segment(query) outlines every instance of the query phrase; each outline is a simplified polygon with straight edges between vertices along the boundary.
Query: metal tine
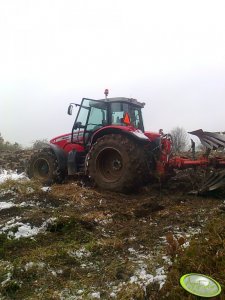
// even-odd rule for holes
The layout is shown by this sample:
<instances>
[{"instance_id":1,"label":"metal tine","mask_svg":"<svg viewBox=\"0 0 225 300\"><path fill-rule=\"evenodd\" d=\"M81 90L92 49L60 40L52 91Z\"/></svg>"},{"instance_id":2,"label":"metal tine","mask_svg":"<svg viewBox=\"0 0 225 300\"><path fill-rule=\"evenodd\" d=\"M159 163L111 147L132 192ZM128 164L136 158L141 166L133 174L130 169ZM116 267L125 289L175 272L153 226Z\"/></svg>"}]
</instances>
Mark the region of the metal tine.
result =
<instances>
[{"instance_id":1,"label":"metal tine","mask_svg":"<svg viewBox=\"0 0 225 300\"><path fill-rule=\"evenodd\" d=\"M218 173L213 173L209 175L206 179L203 185L203 188L205 186L209 186L214 180L217 176L218 178Z\"/></svg>"},{"instance_id":2,"label":"metal tine","mask_svg":"<svg viewBox=\"0 0 225 300\"><path fill-rule=\"evenodd\" d=\"M194 131L188 133L195 135L199 138L203 145L210 149L217 148L221 146L225 147L225 136L221 134L217 133L209 132L205 132L201 129Z\"/></svg>"},{"instance_id":3,"label":"metal tine","mask_svg":"<svg viewBox=\"0 0 225 300\"><path fill-rule=\"evenodd\" d=\"M208 139L204 138L205 139L201 139L199 140L203 143L204 142L205 143L207 148L213 149L214 148L218 148L218 144L216 143L214 143Z\"/></svg>"},{"instance_id":4,"label":"metal tine","mask_svg":"<svg viewBox=\"0 0 225 300\"><path fill-rule=\"evenodd\" d=\"M220 180L220 181L216 183L210 187L206 188L208 187L203 188L198 191L200 195L201 194L207 192L209 192L217 189L225 185L225 180L223 181L224 180Z\"/></svg>"},{"instance_id":5,"label":"metal tine","mask_svg":"<svg viewBox=\"0 0 225 300\"><path fill-rule=\"evenodd\" d=\"M225 145L225 143L220 140L213 137L205 137L204 140L208 142L213 144L214 147L220 147L220 146L224 147Z\"/></svg>"},{"instance_id":6,"label":"metal tine","mask_svg":"<svg viewBox=\"0 0 225 300\"><path fill-rule=\"evenodd\" d=\"M214 185L209 188L209 191L212 191L217 189L225 185L225 179L223 182L221 179L221 181Z\"/></svg>"},{"instance_id":7,"label":"metal tine","mask_svg":"<svg viewBox=\"0 0 225 300\"><path fill-rule=\"evenodd\" d=\"M210 186L211 186L220 181L222 178L219 178L221 177L217 174L213 174L215 175L210 177L212 178L210 178L202 185L201 190L208 190Z\"/></svg>"},{"instance_id":8,"label":"metal tine","mask_svg":"<svg viewBox=\"0 0 225 300\"><path fill-rule=\"evenodd\" d=\"M206 142L203 140L199 138L201 142L203 145L204 146L207 148L212 149L213 149L213 145L212 147L208 142Z\"/></svg>"},{"instance_id":9,"label":"metal tine","mask_svg":"<svg viewBox=\"0 0 225 300\"><path fill-rule=\"evenodd\" d=\"M207 135L209 136L205 136L204 139L211 142L216 143L216 145L219 147L220 146L224 147L225 145L225 141L222 139L221 139L215 135L216 136L212 135Z\"/></svg>"},{"instance_id":10,"label":"metal tine","mask_svg":"<svg viewBox=\"0 0 225 300\"><path fill-rule=\"evenodd\" d=\"M217 175L213 178L215 179L211 181L208 185L208 187L210 187L219 182L223 180L224 178L224 174L215 174Z\"/></svg>"},{"instance_id":11,"label":"metal tine","mask_svg":"<svg viewBox=\"0 0 225 300\"><path fill-rule=\"evenodd\" d=\"M225 185L225 171L222 171L222 172L214 174L211 174L200 190L199 192L211 191L217 189L222 186Z\"/></svg>"},{"instance_id":12,"label":"metal tine","mask_svg":"<svg viewBox=\"0 0 225 300\"><path fill-rule=\"evenodd\" d=\"M224 142L225 145L225 135L224 134L220 134L215 132L216 133L212 132L205 132L206 134L215 138Z\"/></svg>"}]
</instances>

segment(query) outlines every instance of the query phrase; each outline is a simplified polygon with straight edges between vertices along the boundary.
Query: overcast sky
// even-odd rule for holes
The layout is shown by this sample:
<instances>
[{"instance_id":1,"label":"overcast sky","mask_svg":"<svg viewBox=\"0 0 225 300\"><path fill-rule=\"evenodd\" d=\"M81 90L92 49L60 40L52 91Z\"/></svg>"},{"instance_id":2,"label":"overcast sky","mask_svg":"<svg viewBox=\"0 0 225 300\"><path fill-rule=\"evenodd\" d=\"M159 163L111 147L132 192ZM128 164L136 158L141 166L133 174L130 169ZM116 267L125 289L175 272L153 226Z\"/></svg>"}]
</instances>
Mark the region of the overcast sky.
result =
<instances>
[{"instance_id":1,"label":"overcast sky","mask_svg":"<svg viewBox=\"0 0 225 300\"><path fill-rule=\"evenodd\" d=\"M111 97L121 96L134 98L146 103L144 110L145 130L157 131L160 127L166 132L179 125L189 131L201 128L210 131L225 131L225 1L191 0L145 0L4 0L0 0L0 131L3 137L11 142L17 142L26 146L36 139L49 138L71 131L74 118L66 114L68 104L71 100L79 103L82 97L97 99L104 97L104 89L108 87Z\"/></svg>"}]
</instances>

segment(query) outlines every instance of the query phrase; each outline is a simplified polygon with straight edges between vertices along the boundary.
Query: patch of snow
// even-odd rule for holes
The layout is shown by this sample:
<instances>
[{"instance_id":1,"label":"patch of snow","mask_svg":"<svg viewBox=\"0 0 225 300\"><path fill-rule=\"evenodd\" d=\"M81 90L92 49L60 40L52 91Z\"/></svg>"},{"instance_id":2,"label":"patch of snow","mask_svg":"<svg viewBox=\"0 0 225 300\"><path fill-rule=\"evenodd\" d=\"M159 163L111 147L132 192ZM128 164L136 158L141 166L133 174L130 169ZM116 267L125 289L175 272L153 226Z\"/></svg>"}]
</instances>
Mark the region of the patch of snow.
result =
<instances>
[{"instance_id":1,"label":"patch of snow","mask_svg":"<svg viewBox=\"0 0 225 300\"><path fill-rule=\"evenodd\" d=\"M25 224L21 222L19 222L13 223L18 220L18 217L16 217L9 221L1 228L0 229L0 233L7 233L8 238L13 238L18 239L22 237L31 237L38 234L38 233L43 232L47 229L48 225L53 223L55 220L55 218L51 218L45 221L40 227L32 226L28 223ZM17 231L15 232L14 230L17 226ZM13 228L13 232L12 230Z\"/></svg>"},{"instance_id":2,"label":"patch of snow","mask_svg":"<svg viewBox=\"0 0 225 300\"><path fill-rule=\"evenodd\" d=\"M116 298L116 293L115 292L111 292L110 295L111 298Z\"/></svg>"},{"instance_id":3,"label":"patch of snow","mask_svg":"<svg viewBox=\"0 0 225 300\"><path fill-rule=\"evenodd\" d=\"M141 268L136 270L134 275L130 277L130 283L135 283L139 285L145 290L146 290L146 288L150 283L157 282L159 283L159 288L160 290L165 283L166 279L167 276L165 274L164 267L157 268L155 272L156 272L156 275L154 276L151 274L147 273L146 268L147 267L142 266Z\"/></svg>"},{"instance_id":4,"label":"patch of snow","mask_svg":"<svg viewBox=\"0 0 225 300\"><path fill-rule=\"evenodd\" d=\"M90 296L91 296L92 299L100 299L100 292L92 292Z\"/></svg>"},{"instance_id":5,"label":"patch of snow","mask_svg":"<svg viewBox=\"0 0 225 300\"><path fill-rule=\"evenodd\" d=\"M13 207L21 207L36 206L33 204L35 203L31 201L29 202L23 202L19 204L16 204L11 201L5 202L7 201L0 201L0 210L7 209ZM9 200L13 200L15 199L11 199ZM38 206L38 203L37 204Z\"/></svg>"},{"instance_id":6,"label":"patch of snow","mask_svg":"<svg viewBox=\"0 0 225 300\"><path fill-rule=\"evenodd\" d=\"M137 276L133 276L131 277L130 278L130 283L134 283L138 281L138 277Z\"/></svg>"},{"instance_id":7,"label":"patch of snow","mask_svg":"<svg viewBox=\"0 0 225 300\"><path fill-rule=\"evenodd\" d=\"M42 187L41 190L45 192L50 192L51 191L51 187L47 187L49 186L45 187Z\"/></svg>"},{"instance_id":8,"label":"patch of snow","mask_svg":"<svg viewBox=\"0 0 225 300\"><path fill-rule=\"evenodd\" d=\"M4 202L0 202L0 210L7 209L12 207L16 205L12 202L6 202L2 201Z\"/></svg>"},{"instance_id":9,"label":"patch of snow","mask_svg":"<svg viewBox=\"0 0 225 300\"><path fill-rule=\"evenodd\" d=\"M18 173L16 171L8 170L0 170L0 183L2 183L9 179L14 180L21 180L21 179L25 180L29 180L25 173L16 174Z\"/></svg>"},{"instance_id":10,"label":"patch of snow","mask_svg":"<svg viewBox=\"0 0 225 300\"><path fill-rule=\"evenodd\" d=\"M26 192L29 194L34 193L36 191L31 187L27 187Z\"/></svg>"},{"instance_id":11,"label":"patch of snow","mask_svg":"<svg viewBox=\"0 0 225 300\"><path fill-rule=\"evenodd\" d=\"M51 272L54 277L57 277L57 273L53 270Z\"/></svg>"},{"instance_id":12,"label":"patch of snow","mask_svg":"<svg viewBox=\"0 0 225 300\"><path fill-rule=\"evenodd\" d=\"M172 265L172 261L171 261L170 257L169 257L165 255L163 257L162 255L162 259L166 262L165 263L170 266Z\"/></svg>"},{"instance_id":13,"label":"patch of snow","mask_svg":"<svg viewBox=\"0 0 225 300\"><path fill-rule=\"evenodd\" d=\"M89 257L91 256L91 252L90 252L83 247L78 250L74 251L68 251L68 254L73 257L81 258L85 257Z\"/></svg>"},{"instance_id":14,"label":"patch of snow","mask_svg":"<svg viewBox=\"0 0 225 300\"><path fill-rule=\"evenodd\" d=\"M34 205L29 205L28 203L24 202L23 202L19 204L18 207L23 207L32 206Z\"/></svg>"},{"instance_id":15,"label":"patch of snow","mask_svg":"<svg viewBox=\"0 0 225 300\"><path fill-rule=\"evenodd\" d=\"M16 196L16 192L10 189L6 190L2 190L0 193L0 197L2 197L6 195L9 195Z\"/></svg>"},{"instance_id":16,"label":"patch of snow","mask_svg":"<svg viewBox=\"0 0 225 300\"><path fill-rule=\"evenodd\" d=\"M132 254L136 253L135 249L131 248L128 248L128 251Z\"/></svg>"},{"instance_id":17,"label":"patch of snow","mask_svg":"<svg viewBox=\"0 0 225 300\"><path fill-rule=\"evenodd\" d=\"M21 217L17 216L15 217L5 223L9 225L12 224L21 219Z\"/></svg>"},{"instance_id":18,"label":"patch of snow","mask_svg":"<svg viewBox=\"0 0 225 300\"><path fill-rule=\"evenodd\" d=\"M159 289L161 289L165 283L166 281L167 275L166 277L164 267L159 267L161 268L156 269L156 275L153 280L154 282L158 282L160 286Z\"/></svg>"},{"instance_id":19,"label":"patch of snow","mask_svg":"<svg viewBox=\"0 0 225 300\"><path fill-rule=\"evenodd\" d=\"M153 282L154 278L155 277L151 274L149 274L147 273L145 268L143 266L142 268L135 271L135 275L131 277L130 278L130 283L136 283L143 287L146 287L149 283Z\"/></svg>"},{"instance_id":20,"label":"patch of snow","mask_svg":"<svg viewBox=\"0 0 225 300\"><path fill-rule=\"evenodd\" d=\"M24 267L26 271L27 271L33 268L42 269L45 267L45 263L41 262L29 262L27 263L26 263L25 267Z\"/></svg>"},{"instance_id":21,"label":"patch of snow","mask_svg":"<svg viewBox=\"0 0 225 300\"><path fill-rule=\"evenodd\" d=\"M190 246L190 242L189 241L185 242L182 246L184 248L186 248Z\"/></svg>"},{"instance_id":22,"label":"patch of snow","mask_svg":"<svg viewBox=\"0 0 225 300\"><path fill-rule=\"evenodd\" d=\"M36 235L37 235L40 230L38 227L31 227L31 225L29 224L23 224L23 223L18 226L17 232L11 232L13 231L8 232L8 236L13 238L18 239L22 237L30 237Z\"/></svg>"}]
</instances>

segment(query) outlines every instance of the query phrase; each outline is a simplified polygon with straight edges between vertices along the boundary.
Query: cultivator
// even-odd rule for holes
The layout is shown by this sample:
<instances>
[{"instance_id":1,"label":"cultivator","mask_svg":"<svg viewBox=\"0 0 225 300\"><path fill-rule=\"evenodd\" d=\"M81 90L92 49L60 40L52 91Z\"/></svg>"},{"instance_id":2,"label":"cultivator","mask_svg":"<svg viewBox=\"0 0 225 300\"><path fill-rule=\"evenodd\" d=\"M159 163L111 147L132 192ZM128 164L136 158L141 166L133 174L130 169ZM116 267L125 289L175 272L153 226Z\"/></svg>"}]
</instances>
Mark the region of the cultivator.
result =
<instances>
[{"instance_id":1,"label":"cultivator","mask_svg":"<svg viewBox=\"0 0 225 300\"><path fill-rule=\"evenodd\" d=\"M220 148L220 147L223 148L225 147L225 136L219 133L207 132L205 132L201 129L195 131L189 132L190 134L195 135L199 138L201 142L207 149L214 150Z\"/></svg>"},{"instance_id":2,"label":"cultivator","mask_svg":"<svg viewBox=\"0 0 225 300\"><path fill-rule=\"evenodd\" d=\"M216 169L217 172L210 171L209 176L198 193L204 193L220 187L225 184L225 171L221 170L225 167L225 160L221 158L209 155L211 150L215 150L221 147L225 147L225 135L217 133L205 132L200 129L189 133L198 137L207 150L205 154L200 158L196 159L194 155L194 142L192 142L192 159L176 156L172 153L173 144L172 137L168 134L163 134L162 129L157 133L145 131L143 126L142 109L146 104L139 102L135 99L120 97L114 98L107 98L108 94L108 89L105 93L105 99L96 100L83 98L81 104L71 103L68 109L68 114L71 115L73 107L79 107L77 115L73 125L71 133L62 135L52 139L48 148L36 153L31 159L28 169L28 175L49 183L56 182L62 182L66 176L71 175L83 174L91 179L98 186L103 189L119 192L126 192L137 188L145 183L149 182L151 178L164 179L175 174L175 170L200 167L203 169Z\"/></svg>"},{"instance_id":3,"label":"cultivator","mask_svg":"<svg viewBox=\"0 0 225 300\"><path fill-rule=\"evenodd\" d=\"M189 132L189 133L198 137L202 144L206 148L206 152L198 159L193 159L191 160L186 158L176 157L172 158L169 163L171 167L177 169L181 169L201 167L208 171L208 175L205 179L203 184L198 190L193 192L199 194L204 194L220 188L225 186L225 162L224 158L214 156L210 157L211 150L221 149L225 148L225 135L221 133L205 132L201 129L195 131Z\"/></svg>"}]
</instances>

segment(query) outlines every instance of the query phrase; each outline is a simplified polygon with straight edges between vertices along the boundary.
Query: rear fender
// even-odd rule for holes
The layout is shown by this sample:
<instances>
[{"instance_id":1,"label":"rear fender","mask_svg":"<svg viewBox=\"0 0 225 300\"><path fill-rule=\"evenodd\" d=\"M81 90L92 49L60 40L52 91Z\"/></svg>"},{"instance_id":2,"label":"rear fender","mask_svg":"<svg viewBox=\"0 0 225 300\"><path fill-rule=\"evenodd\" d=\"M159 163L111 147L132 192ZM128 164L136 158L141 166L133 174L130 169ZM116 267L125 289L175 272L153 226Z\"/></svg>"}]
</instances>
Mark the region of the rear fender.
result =
<instances>
[{"instance_id":1,"label":"rear fender","mask_svg":"<svg viewBox=\"0 0 225 300\"><path fill-rule=\"evenodd\" d=\"M58 146L54 144L50 144L50 147L52 151L53 151L56 156L58 163L58 165L61 170L66 170L67 168L67 154L63 149Z\"/></svg>"},{"instance_id":2,"label":"rear fender","mask_svg":"<svg viewBox=\"0 0 225 300\"><path fill-rule=\"evenodd\" d=\"M100 130L96 131L92 137L91 141L91 145L94 144L97 140L99 138L105 135L112 134L119 134L127 136L135 140L140 143L146 143L150 142L149 138L146 136L144 134L141 130L130 130L113 127L107 127L109 128L98 129Z\"/></svg>"}]
</instances>

